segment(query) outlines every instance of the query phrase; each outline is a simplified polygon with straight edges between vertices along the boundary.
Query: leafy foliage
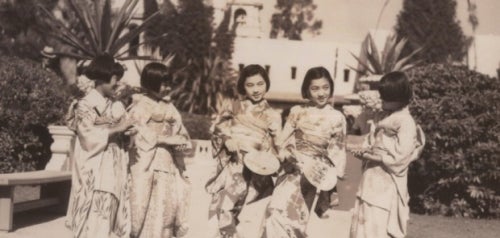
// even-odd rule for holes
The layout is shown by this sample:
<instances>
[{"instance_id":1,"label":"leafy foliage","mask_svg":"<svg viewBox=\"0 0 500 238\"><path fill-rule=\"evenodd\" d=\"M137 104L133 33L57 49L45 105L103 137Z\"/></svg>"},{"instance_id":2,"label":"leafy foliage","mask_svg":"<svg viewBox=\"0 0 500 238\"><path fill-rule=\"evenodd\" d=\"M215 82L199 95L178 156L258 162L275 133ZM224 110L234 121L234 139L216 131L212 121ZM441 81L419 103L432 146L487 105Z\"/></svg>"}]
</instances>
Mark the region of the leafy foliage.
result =
<instances>
[{"instance_id":1,"label":"leafy foliage","mask_svg":"<svg viewBox=\"0 0 500 238\"><path fill-rule=\"evenodd\" d=\"M361 66L356 69L352 67L350 67L361 75L366 75L370 74L375 75L381 75L396 71L405 71L414 67L420 62L412 58L422 49L417 49L409 55L403 57L402 52L408 40L405 38L398 40L397 34L392 34L388 36L383 50L380 55L375 43L370 33L366 37L362 44L360 57L358 57L351 53Z\"/></svg>"},{"instance_id":2,"label":"leafy foliage","mask_svg":"<svg viewBox=\"0 0 500 238\"><path fill-rule=\"evenodd\" d=\"M211 138L210 130L211 121L210 117L206 115L202 115L187 113L181 113L182 118L184 126L186 127L191 138L191 139L208 140Z\"/></svg>"},{"instance_id":3,"label":"leafy foliage","mask_svg":"<svg viewBox=\"0 0 500 238\"><path fill-rule=\"evenodd\" d=\"M63 119L70 100L67 90L60 90L64 87L63 80L53 73L45 70L38 64L33 61L4 55L0 60L0 103L0 146L0 173L33 170L44 167L50 156L50 146L52 139L46 128L48 124L57 122Z\"/></svg>"},{"instance_id":4,"label":"leafy foliage","mask_svg":"<svg viewBox=\"0 0 500 238\"><path fill-rule=\"evenodd\" d=\"M271 22L271 27L270 37L273 38L281 38L279 37L287 38L291 40L301 40L303 31L306 30L313 35L319 35L322 27L322 21L315 18L314 13L317 7L313 2L313 0L277 0L276 8L277 12L272 15Z\"/></svg>"},{"instance_id":5,"label":"leafy foliage","mask_svg":"<svg viewBox=\"0 0 500 238\"><path fill-rule=\"evenodd\" d=\"M212 16L213 10L210 6L205 6L202 0L181 0L178 7L173 6L166 0L161 7L165 14L158 18L155 22L146 32L146 38L152 39L149 44L152 48L160 49L160 54L164 57L175 53L175 58L171 62L170 67L174 80L172 95L176 105L180 110L192 113L207 114L214 110L217 96L222 93L227 96L235 96L236 94L233 90L236 76L230 62L233 49L234 34L229 30L230 16L229 9L225 14L224 18L218 27L214 27ZM159 9L155 1L146 1L146 15ZM162 34L167 34L164 38L156 40L154 38Z\"/></svg>"},{"instance_id":6,"label":"leafy foliage","mask_svg":"<svg viewBox=\"0 0 500 238\"><path fill-rule=\"evenodd\" d=\"M36 60L40 60L41 58L40 52L43 48L50 40L46 33L47 28L43 26L43 18L36 6L38 3L48 9L54 9L58 0L17 0L15 1L0 1L0 53L11 55L16 55L24 58L28 58Z\"/></svg>"},{"instance_id":7,"label":"leafy foliage","mask_svg":"<svg viewBox=\"0 0 500 238\"><path fill-rule=\"evenodd\" d=\"M213 30L211 24L213 9L204 5L202 0L180 0L178 8L172 6L168 7L169 11L156 19L153 24L146 29L145 36L149 46L153 48L160 48L161 54L165 56L169 54L175 54L176 57L173 63L173 68L180 68L192 61L196 61L201 62L208 56L211 46ZM145 15L158 11L158 6L154 0L150 0L146 6ZM169 4L169 1L164 1L164 4ZM158 37L165 34L165 37L160 38Z\"/></svg>"},{"instance_id":8,"label":"leafy foliage","mask_svg":"<svg viewBox=\"0 0 500 238\"><path fill-rule=\"evenodd\" d=\"M113 17L111 6L111 0L97 0L90 2L72 0L68 0L71 9L77 17L84 34L81 36L56 18L47 8L41 6L42 11L48 18L50 29L55 32L54 37L75 49L78 53L68 52L56 52L57 54L69 56L82 60L88 60L100 55L107 53L120 60L124 60L130 58L139 58L135 56L126 57L125 55L135 47L139 47L142 43L125 50L122 49L130 42L137 38L146 28L159 13L153 14L146 19L141 24L125 33L133 17L135 8L140 0L126 0L119 11L117 15Z\"/></svg>"},{"instance_id":9,"label":"leafy foliage","mask_svg":"<svg viewBox=\"0 0 500 238\"><path fill-rule=\"evenodd\" d=\"M230 66L228 61L225 61L217 56L209 56L201 62L197 64L193 62L187 68L187 70L182 70L177 72L174 77L176 85L175 89L172 92L172 96L175 100L175 104L180 110L192 113L204 114L208 114L214 110L218 96L221 95L232 97L236 97L235 89L236 87L236 75L229 75Z\"/></svg>"},{"instance_id":10,"label":"leafy foliage","mask_svg":"<svg viewBox=\"0 0 500 238\"><path fill-rule=\"evenodd\" d=\"M410 109L426 133L427 143L420 160L415 161L410 168L409 188L413 198L411 202L414 211L421 212L470 217L500 217L500 142L500 85L496 79L469 70L465 67L432 64L427 66L411 69L408 73L412 81L415 94L415 102Z\"/></svg>"},{"instance_id":11,"label":"leafy foliage","mask_svg":"<svg viewBox=\"0 0 500 238\"><path fill-rule=\"evenodd\" d=\"M457 4L455 0L442 0L438 1L432 0L405 0L403 3L403 8L399 15L396 30L399 36L407 38L409 42L404 55L408 54L413 50L423 46L423 50L418 54L418 58L423 60L428 63L442 63L449 60L456 61L461 61L466 54L468 47L468 40L464 35L462 30L456 17L456 6Z\"/></svg>"}]
</instances>

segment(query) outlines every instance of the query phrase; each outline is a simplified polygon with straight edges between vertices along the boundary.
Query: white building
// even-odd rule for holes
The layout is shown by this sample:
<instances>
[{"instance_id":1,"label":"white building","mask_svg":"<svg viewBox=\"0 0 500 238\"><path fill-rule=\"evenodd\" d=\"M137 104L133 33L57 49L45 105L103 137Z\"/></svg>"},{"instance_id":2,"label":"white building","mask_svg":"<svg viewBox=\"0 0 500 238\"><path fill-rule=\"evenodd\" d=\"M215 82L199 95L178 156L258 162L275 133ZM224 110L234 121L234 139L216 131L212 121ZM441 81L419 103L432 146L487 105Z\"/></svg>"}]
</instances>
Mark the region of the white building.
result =
<instances>
[{"instance_id":1,"label":"white building","mask_svg":"<svg viewBox=\"0 0 500 238\"><path fill-rule=\"evenodd\" d=\"M236 70L250 64L259 64L267 69L271 80L271 87L267 97L270 101L285 103L293 103L302 101L301 92L301 85L306 71L311 67L322 66L328 69L335 81L335 90L334 95L338 96L351 94L354 87L355 72L349 69L348 65L357 67L357 63L350 53L358 54L360 47L360 42L349 43L306 41L295 41L284 39L268 39L268 32L262 32L261 21L270 21L270 19L261 19L262 1L258 0L234 0L227 2L227 7L231 9L232 15L232 27L236 32L236 36L232 62ZM243 12L247 16L243 18L237 16Z\"/></svg>"},{"instance_id":2,"label":"white building","mask_svg":"<svg viewBox=\"0 0 500 238\"><path fill-rule=\"evenodd\" d=\"M475 42L476 52L473 45L469 49L468 58L469 66L472 70L476 66L475 70L481 73L489 75L492 77L500 77L498 70L500 70L500 35L475 35Z\"/></svg>"}]
</instances>

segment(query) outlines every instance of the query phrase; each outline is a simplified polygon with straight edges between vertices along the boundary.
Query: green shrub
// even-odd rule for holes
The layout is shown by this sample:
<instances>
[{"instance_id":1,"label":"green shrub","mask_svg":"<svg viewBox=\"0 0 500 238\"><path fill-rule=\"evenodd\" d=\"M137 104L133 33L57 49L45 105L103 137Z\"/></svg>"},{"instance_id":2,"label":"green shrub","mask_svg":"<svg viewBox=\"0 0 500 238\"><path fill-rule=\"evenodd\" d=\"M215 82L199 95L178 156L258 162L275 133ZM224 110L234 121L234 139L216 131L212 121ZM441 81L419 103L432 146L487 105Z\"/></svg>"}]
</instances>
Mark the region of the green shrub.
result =
<instances>
[{"instance_id":1,"label":"green shrub","mask_svg":"<svg viewBox=\"0 0 500 238\"><path fill-rule=\"evenodd\" d=\"M50 157L50 147L52 140L47 128L47 124L60 122L64 115L69 103L67 91L64 87L63 82L56 74L47 71L34 61L5 56L0 58L0 164L0 173L33 170L43 168Z\"/></svg>"},{"instance_id":2,"label":"green shrub","mask_svg":"<svg viewBox=\"0 0 500 238\"><path fill-rule=\"evenodd\" d=\"M211 138L210 129L211 124L211 120L210 116L181 112L183 123L186 128L188 131L191 138L191 139L208 140Z\"/></svg>"},{"instance_id":3,"label":"green shrub","mask_svg":"<svg viewBox=\"0 0 500 238\"><path fill-rule=\"evenodd\" d=\"M496 79L469 70L465 67L435 64L414 68L408 72L413 84L415 95L415 102L411 108L413 114L422 127L426 134L427 142L421 158L410 166L409 186L412 197L411 205L414 211L447 215L471 217L500 217L500 87L500 82Z\"/></svg>"}]
</instances>

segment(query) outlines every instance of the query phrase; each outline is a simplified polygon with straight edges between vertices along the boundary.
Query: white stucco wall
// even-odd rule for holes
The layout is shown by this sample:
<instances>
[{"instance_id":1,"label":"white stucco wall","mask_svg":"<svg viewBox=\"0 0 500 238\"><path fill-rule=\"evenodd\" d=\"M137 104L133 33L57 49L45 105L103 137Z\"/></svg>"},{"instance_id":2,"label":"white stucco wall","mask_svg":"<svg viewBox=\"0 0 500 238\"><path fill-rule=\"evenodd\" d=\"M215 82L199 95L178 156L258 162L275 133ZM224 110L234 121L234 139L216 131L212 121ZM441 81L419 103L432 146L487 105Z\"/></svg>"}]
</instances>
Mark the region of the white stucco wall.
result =
<instances>
[{"instance_id":1,"label":"white stucco wall","mask_svg":"<svg viewBox=\"0 0 500 238\"><path fill-rule=\"evenodd\" d=\"M344 69L348 69L347 65L356 66L356 62L349 52L359 53L359 43L354 43L350 44L331 42L320 42L298 41L268 39L244 38L236 38L232 62L235 69L239 69L239 65L259 64L264 67L269 66L269 73L271 80L271 88L268 94L268 99L297 100L301 99L300 90L303 79L306 72L310 67L322 66L328 69L335 80L335 95L346 95L351 93L354 85L355 72L350 70L348 81L344 81ZM292 67L296 67L296 77L292 80ZM338 48L337 69L335 72L336 52Z\"/></svg>"}]
</instances>

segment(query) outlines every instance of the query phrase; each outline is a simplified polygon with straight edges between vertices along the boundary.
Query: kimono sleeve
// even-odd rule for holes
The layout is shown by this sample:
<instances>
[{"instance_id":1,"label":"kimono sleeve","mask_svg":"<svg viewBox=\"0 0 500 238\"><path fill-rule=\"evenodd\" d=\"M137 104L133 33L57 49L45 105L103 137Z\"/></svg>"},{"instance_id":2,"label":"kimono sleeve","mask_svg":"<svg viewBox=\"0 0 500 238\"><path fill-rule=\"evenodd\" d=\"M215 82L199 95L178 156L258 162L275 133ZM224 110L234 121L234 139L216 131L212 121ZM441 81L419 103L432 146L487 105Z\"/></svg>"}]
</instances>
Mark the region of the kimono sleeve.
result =
<instances>
[{"instance_id":1,"label":"kimono sleeve","mask_svg":"<svg viewBox=\"0 0 500 238\"><path fill-rule=\"evenodd\" d=\"M330 159L337 169L338 177L344 177L346 164L346 121L344 116L339 113L336 117L332 126L332 135L327 150L329 160Z\"/></svg>"},{"instance_id":2,"label":"kimono sleeve","mask_svg":"<svg viewBox=\"0 0 500 238\"><path fill-rule=\"evenodd\" d=\"M225 103L224 107L220 108L215 116L215 120L212 121L212 124L210 129L211 133L211 140L213 151L214 156L221 154L224 147L226 141L231 138L231 131L232 119L236 112L235 113L236 102L229 103Z\"/></svg>"},{"instance_id":3,"label":"kimono sleeve","mask_svg":"<svg viewBox=\"0 0 500 238\"><path fill-rule=\"evenodd\" d=\"M300 106L296 106L292 107L288 116L286 120L285 124L283 128L277 137L275 142L277 147L281 150L293 148L295 148L295 139L294 135L297 125L297 121L301 110Z\"/></svg>"},{"instance_id":4,"label":"kimono sleeve","mask_svg":"<svg viewBox=\"0 0 500 238\"><path fill-rule=\"evenodd\" d=\"M411 162L415 159L414 152L418 152L417 150L419 147L416 140L418 131L417 130L417 126L412 118L406 117L401 120L399 128L397 132L394 147L389 149L389 150L378 153L381 157L384 165L390 172L396 175L403 173L408 167Z\"/></svg>"},{"instance_id":5,"label":"kimono sleeve","mask_svg":"<svg viewBox=\"0 0 500 238\"><path fill-rule=\"evenodd\" d=\"M134 125L136 127L137 133L134 137L134 142L138 149L147 151L154 149L157 143L157 136L156 132L149 128L147 124L150 119L151 114L151 110L143 103L137 103L129 109L129 115L130 119L136 122Z\"/></svg>"},{"instance_id":6,"label":"kimono sleeve","mask_svg":"<svg viewBox=\"0 0 500 238\"><path fill-rule=\"evenodd\" d=\"M190 140L190 136L186 128L183 123L181 114L179 112L172 104L173 110L173 116L178 126L178 130L176 134L182 136L187 140Z\"/></svg>"},{"instance_id":7,"label":"kimono sleeve","mask_svg":"<svg viewBox=\"0 0 500 238\"><path fill-rule=\"evenodd\" d=\"M98 116L92 106L85 100L81 100L76 107L75 113L76 121L76 130L79 141L81 146L83 150L92 155L95 155L104 150L108 144L109 130L106 128L100 127L95 125L95 121Z\"/></svg>"}]
</instances>

